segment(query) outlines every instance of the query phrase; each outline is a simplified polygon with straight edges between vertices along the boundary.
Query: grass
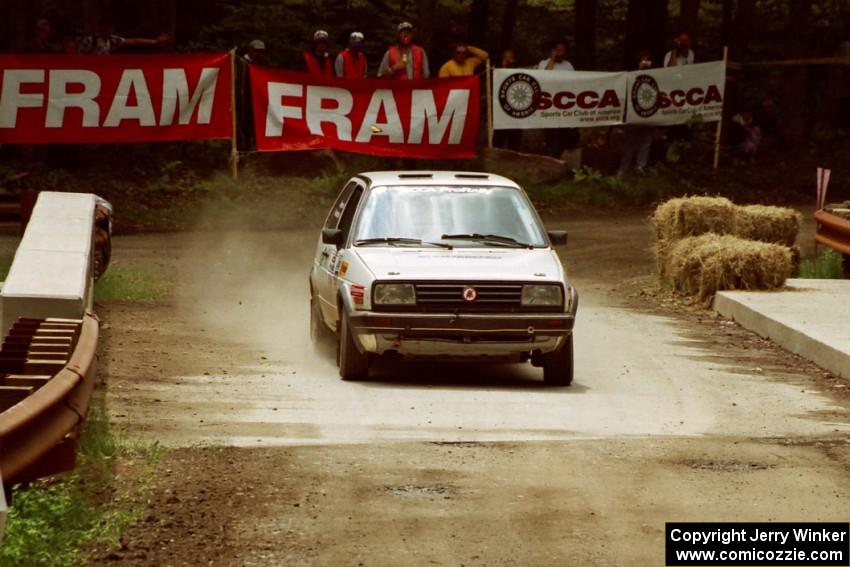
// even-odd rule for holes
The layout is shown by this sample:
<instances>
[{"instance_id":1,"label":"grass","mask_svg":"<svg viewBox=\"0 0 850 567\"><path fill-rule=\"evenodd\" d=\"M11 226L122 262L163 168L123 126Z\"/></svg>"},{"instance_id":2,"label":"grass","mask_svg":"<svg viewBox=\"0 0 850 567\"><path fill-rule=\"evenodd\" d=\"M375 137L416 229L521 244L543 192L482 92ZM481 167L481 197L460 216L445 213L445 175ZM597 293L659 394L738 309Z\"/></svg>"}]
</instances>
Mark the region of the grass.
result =
<instances>
[{"instance_id":1,"label":"grass","mask_svg":"<svg viewBox=\"0 0 850 567\"><path fill-rule=\"evenodd\" d=\"M95 285L94 297L96 301L155 301L164 299L167 295L169 282L166 277L160 274L143 270L124 267L113 263L108 268L105 274Z\"/></svg>"},{"instance_id":2,"label":"grass","mask_svg":"<svg viewBox=\"0 0 850 567\"><path fill-rule=\"evenodd\" d=\"M144 501L144 496L152 485L151 465L159 457L159 445L145 447L128 445L125 437L111 430L107 414L101 399L93 402L78 449L78 463L74 471L53 478L37 481L27 486L18 485L13 488L12 506L9 511L0 556L0 564L20 567L39 566L70 566L85 563L84 547L92 545L113 548L118 546L122 534L127 527L141 518L143 508L130 500L113 498L114 484L113 463L122 456L142 456L148 467L147 480L139 485L135 501Z\"/></svg>"},{"instance_id":3,"label":"grass","mask_svg":"<svg viewBox=\"0 0 850 567\"><path fill-rule=\"evenodd\" d=\"M814 261L810 259L803 260L800 264L798 277L805 279L843 279L843 259L842 255L830 249L823 251Z\"/></svg>"}]
</instances>

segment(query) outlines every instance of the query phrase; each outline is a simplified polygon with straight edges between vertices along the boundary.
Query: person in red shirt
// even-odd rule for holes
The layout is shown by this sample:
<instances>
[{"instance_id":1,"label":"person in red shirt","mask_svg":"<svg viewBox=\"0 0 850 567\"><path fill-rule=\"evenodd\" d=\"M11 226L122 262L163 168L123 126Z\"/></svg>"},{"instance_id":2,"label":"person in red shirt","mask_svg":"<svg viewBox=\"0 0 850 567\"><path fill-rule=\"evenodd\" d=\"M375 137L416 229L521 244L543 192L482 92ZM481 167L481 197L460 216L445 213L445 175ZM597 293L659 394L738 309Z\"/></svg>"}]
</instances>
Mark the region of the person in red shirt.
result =
<instances>
[{"instance_id":1,"label":"person in red shirt","mask_svg":"<svg viewBox=\"0 0 850 567\"><path fill-rule=\"evenodd\" d=\"M361 79L366 78L367 74L367 64L365 56L362 52L365 36L360 32L355 31L351 33L349 40L349 46L344 50L339 53L335 61L335 70L336 76L340 78Z\"/></svg>"},{"instance_id":2,"label":"person in red shirt","mask_svg":"<svg viewBox=\"0 0 850 567\"><path fill-rule=\"evenodd\" d=\"M378 77L405 80L425 79L430 77L429 61L426 52L420 46L413 44L413 25L408 22L403 22L397 27L398 33L397 42L389 47L383 58L378 71Z\"/></svg>"},{"instance_id":3,"label":"person in red shirt","mask_svg":"<svg viewBox=\"0 0 850 567\"><path fill-rule=\"evenodd\" d=\"M311 50L303 52L303 56L307 73L313 75L317 75L329 77L334 77L333 65L329 51L329 36L327 32L323 30L317 30L313 35Z\"/></svg>"}]
</instances>

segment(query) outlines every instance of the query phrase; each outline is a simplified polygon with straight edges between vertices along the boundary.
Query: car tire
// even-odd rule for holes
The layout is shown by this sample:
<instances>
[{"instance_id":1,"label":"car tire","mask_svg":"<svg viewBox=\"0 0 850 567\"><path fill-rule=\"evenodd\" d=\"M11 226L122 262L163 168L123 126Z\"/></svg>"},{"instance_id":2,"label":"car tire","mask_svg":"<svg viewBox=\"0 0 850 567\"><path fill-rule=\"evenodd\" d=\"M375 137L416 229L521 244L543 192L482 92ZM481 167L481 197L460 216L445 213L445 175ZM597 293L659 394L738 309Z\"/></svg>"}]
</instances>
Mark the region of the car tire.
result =
<instances>
[{"instance_id":1,"label":"car tire","mask_svg":"<svg viewBox=\"0 0 850 567\"><path fill-rule=\"evenodd\" d=\"M343 308L339 323L338 341L338 358L339 372L340 376L343 380L352 381L362 380L368 378L369 366L369 357L368 353L360 352L357 347L350 329L348 317Z\"/></svg>"},{"instance_id":2,"label":"car tire","mask_svg":"<svg viewBox=\"0 0 850 567\"><path fill-rule=\"evenodd\" d=\"M554 352L544 355L543 360L543 371L545 384L550 386L563 387L569 386L573 380L574 369L573 356L573 336L570 334L560 349Z\"/></svg>"},{"instance_id":3,"label":"car tire","mask_svg":"<svg viewBox=\"0 0 850 567\"><path fill-rule=\"evenodd\" d=\"M310 307L310 336L313 347L317 350L326 350L333 345L333 336L330 330L324 322L318 297L311 294Z\"/></svg>"}]
</instances>

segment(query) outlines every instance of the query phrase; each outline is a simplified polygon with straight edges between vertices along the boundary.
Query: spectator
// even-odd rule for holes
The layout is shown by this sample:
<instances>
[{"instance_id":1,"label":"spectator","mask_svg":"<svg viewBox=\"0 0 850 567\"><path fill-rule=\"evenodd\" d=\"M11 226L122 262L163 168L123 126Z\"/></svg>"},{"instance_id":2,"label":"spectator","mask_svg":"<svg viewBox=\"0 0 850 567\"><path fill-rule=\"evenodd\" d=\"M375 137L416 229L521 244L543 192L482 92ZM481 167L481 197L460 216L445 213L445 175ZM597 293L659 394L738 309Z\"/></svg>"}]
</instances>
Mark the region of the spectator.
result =
<instances>
[{"instance_id":1,"label":"spectator","mask_svg":"<svg viewBox=\"0 0 850 567\"><path fill-rule=\"evenodd\" d=\"M773 98L766 96L761 100L760 104L755 107L753 111L753 116L755 123L759 125L763 138L763 140L776 137L779 133L779 119L775 102Z\"/></svg>"},{"instance_id":2,"label":"spectator","mask_svg":"<svg viewBox=\"0 0 850 567\"><path fill-rule=\"evenodd\" d=\"M487 60L489 56L487 52L476 47L461 43L455 45L454 56L441 67L439 71L439 77L469 76L474 75L476 69Z\"/></svg>"},{"instance_id":3,"label":"spectator","mask_svg":"<svg viewBox=\"0 0 850 567\"><path fill-rule=\"evenodd\" d=\"M729 140L733 148L734 153L740 157L748 160L752 160L762 141L762 133L759 126L754 119L753 108L750 104L741 109L731 120Z\"/></svg>"},{"instance_id":4,"label":"spectator","mask_svg":"<svg viewBox=\"0 0 850 567\"><path fill-rule=\"evenodd\" d=\"M111 23L106 22L99 24L96 35L84 37L80 47L80 52L85 54L98 55L109 55L118 50L124 47L146 46L151 47L166 45L170 39L167 34L160 34L156 39L142 38L127 38L114 34L113 27Z\"/></svg>"},{"instance_id":5,"label":"spectator","mask_svg":"<svg viewBox=\"0 0 850 567\"><path fill-rule=\"evenodd\" d=\"M649 160L652 142L656 134L656 127L629 124L624 127L623 150L618 173L622 174L630 170L634 161L637 171L642 172L646 167ZM641 51L638 57L638 70L650 69L653 65L651 52L647 51Z\"/></svg>"},{"instance_id":6,"label":"spectator","mask_svg":"<svg viewBox=\"0 0 850 567\"><path fill-rule=\"evenodd\" d=\"M577 148L580 136L577 128L548 128L543 130L547 154L557 159L561 159L565 151ZM538 65L538 70L567 71L574 71L574 66L567 60L568 52L568 43L564 40L557 40L552 43L549 57L540 61Z\"/></svg>"},{"instance_id":7,"label":"spectator","mask_svg":"<svg viewBox=\"0 0 850 567\"><path fill-rule=\"evenodd\" d=\"M539 70L573 71L574 67L566 58L568 54L568 43L564 40L556 40L552 45L549 57L540 61L538 65Z\"/></svg>"},{"instance_id":8,"label":"spectator","mask_svg":"<svg viewBox=\"0 0 850 567\"><path fill-rule=\"evenodd\" d=\"M335 61L335 72L337 77L349 79L364 79L367 75L367 64L365 56L362 52L362 48L365 40L364 34L360 32L356 31L350 34L348 47L339 53Z\"/></svg>"},{"instance_id":9,"label":"spectator","mask_svg":"<svg viewBox=\"0 0 850 567\"><path fill-rule=\"evenodd\" d=\"M378 72L379 77L403 80L425 79L430 77L429 61L426 53L420 46L413 44L414 34L413 25L408 22L403 22L397 26L397 42L389 47L382 59Z\"/></svg>"},{"instance_id":10,"label":"spectator","mask_svg":"<svg viewBox=\"0 0 850 567\"><path fill-rule=\"evenodd\" d=\"M249 44L245 54L243 57L244 61L250 64L262 65L265 61L267 52L265 42L259 39L254 39Z\"/></svg>"},{"instance_id":11,"label":"spectator","mask_svg":"<svg viewBox=\"0 0 850 567\"><path fill-rule=\"evenodd\" d=\"M27 47L28 53L36 53L49 54L59 52L58 46L53 42L52 33L52 26L50 21L46 19L39 19L36 23L35 30L35 34L33 39Z\"/></svg>"},{"instance_id":12,"label":"spectator","mask_svg":"<svg viewBox=\"0 0 850 567\"><path fill-rule=\"evenodd\" d=\"M321 30L317 30L313 35L311 47L311 51L304 51L303 56L307 74L330 77L334 76L333 69L333 65L329 51L329 37L328 32Z\"/></svg>"},{"instance_id":13,"label":"spectator","mask_svg":"<svg viewBox=\"0 0 850 567\"><path fill-rule=\"evenodd\" d=\"M79 53L76 37L69 35L63 38L62 45L62 50L63 54L68 55L75 55Z\"/></svg>"},{"instance_id":14,"label":"spectator","mask_svg":"<svg viewBox=\"0 0 850 567\"><path fill-rule=\"evenodd\" d=\"M664 67L687 65L694 64L695 60L694 51L690 48L691 44L690 36L686 33L682 33L673 39L672 45L672 49L666 53L664 60Z\"/></svg>"},{"instance_id":15,"label":"spectator","mask_svg":"<svg viewBox=\"0 0 850 567\"><path fill-rule=\"evenodd\" d=\"M250 42L244 55L239 59L237 69L237 78L236 101L238 112L237 147L241 150L254 150L255 144L252 99L251 100L250 77L250 65L262 65L266 59L266 46L263 40L255 39Z\"/></svg>"},{"instance_id":16,"label":"spectator","mask_svg":"<svg viewBox=\"0 0 850 567\"><path fill-rule=\"evenodd\" d=\"M522 129L502 129L494 131L493 142L496 147L507 149L514 151L519 151L521 146L522 134ZM516 55L513 49L508 48L503 51L500 57L499 68L516 68L517 64L517 60Z\"/></svg>"}]
</instances>

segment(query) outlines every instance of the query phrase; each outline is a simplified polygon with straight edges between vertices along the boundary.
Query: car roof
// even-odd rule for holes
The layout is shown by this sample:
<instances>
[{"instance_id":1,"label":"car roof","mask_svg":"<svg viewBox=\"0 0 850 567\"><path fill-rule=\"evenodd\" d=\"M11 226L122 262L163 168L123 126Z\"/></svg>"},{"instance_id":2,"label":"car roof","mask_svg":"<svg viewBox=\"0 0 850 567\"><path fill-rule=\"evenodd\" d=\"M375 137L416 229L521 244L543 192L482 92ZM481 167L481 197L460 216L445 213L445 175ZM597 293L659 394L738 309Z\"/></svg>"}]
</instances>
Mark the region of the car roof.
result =
<instances>
[{"instance_id":1,"label":"car roof","mask_svg":"<svg viewBox=\"0 0 850 567\"><path fill-rule=\"evenodd\" d=\"M377 171L360 173L358 177L365 178L373 186L383 185L402 186L406 185L417 186L427 185L450 186L454 185L463 186L497 186L519 188L518 184L503 176L482 172L454 171L432 171L422 170L420 171Z\"/></svg>"}]
</instances>

